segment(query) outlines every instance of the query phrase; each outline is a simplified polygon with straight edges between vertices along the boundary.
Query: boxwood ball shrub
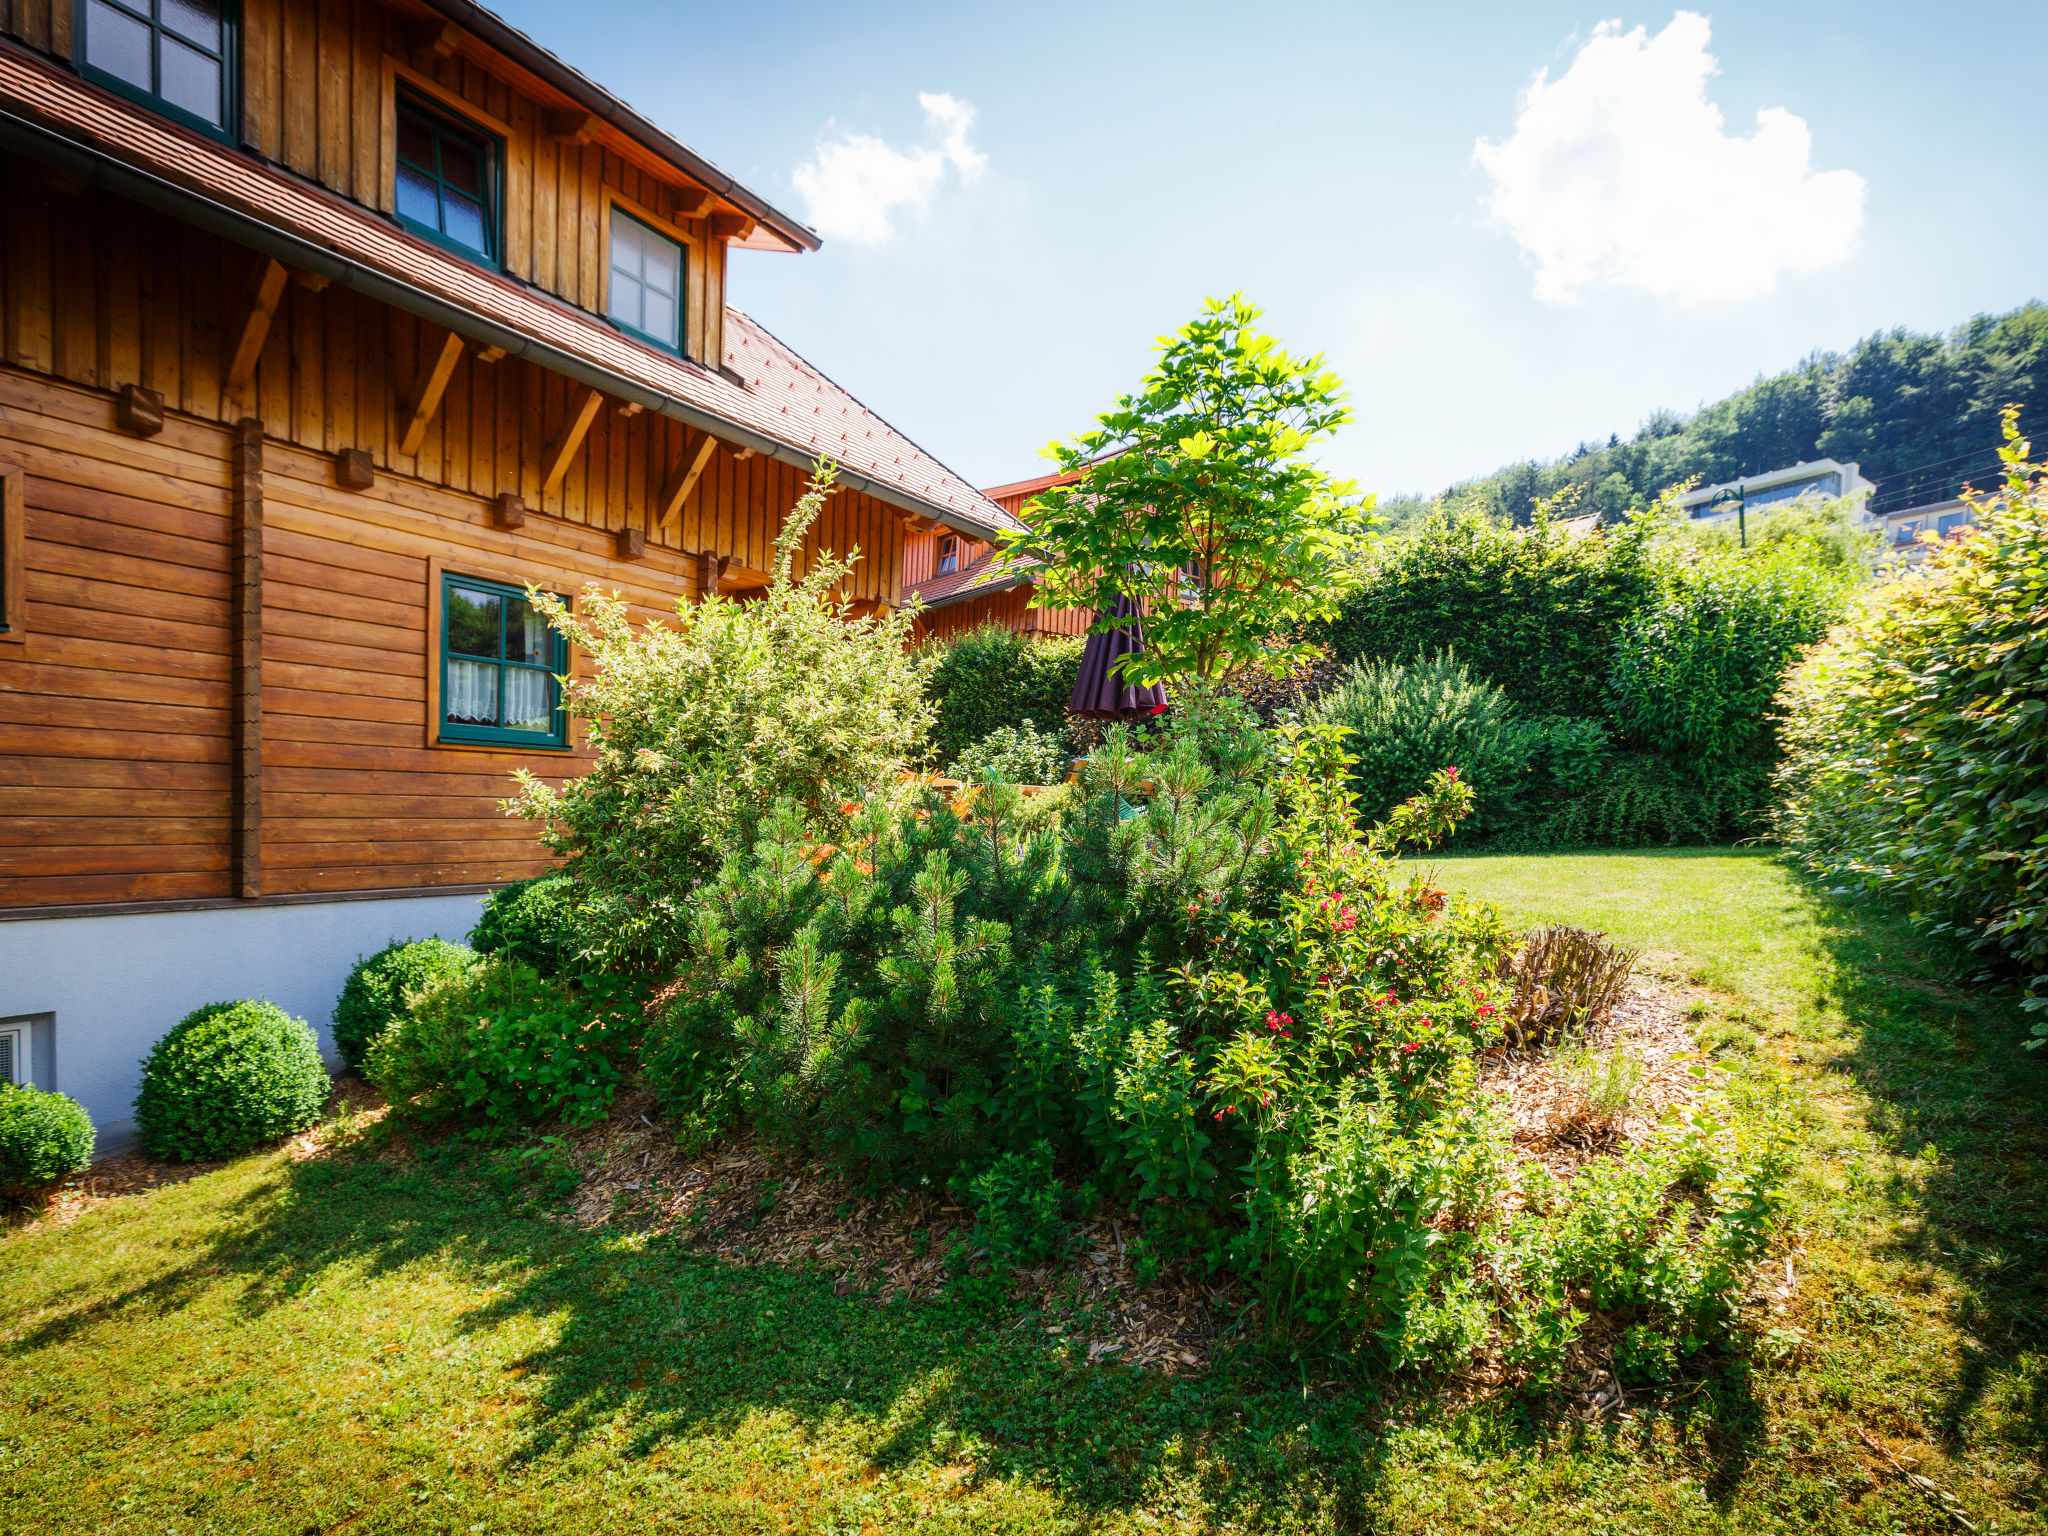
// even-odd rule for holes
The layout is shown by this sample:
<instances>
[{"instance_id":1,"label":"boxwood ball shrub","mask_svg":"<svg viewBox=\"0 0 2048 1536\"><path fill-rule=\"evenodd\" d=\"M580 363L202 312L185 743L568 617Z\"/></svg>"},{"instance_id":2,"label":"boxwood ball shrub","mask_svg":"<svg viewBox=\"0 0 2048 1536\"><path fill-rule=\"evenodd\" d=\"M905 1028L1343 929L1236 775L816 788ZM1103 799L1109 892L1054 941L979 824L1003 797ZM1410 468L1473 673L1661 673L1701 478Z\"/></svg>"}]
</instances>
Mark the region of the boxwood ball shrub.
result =
<instances>
[{"instance_id":1,"label":"boxwood ball shrub","mask_svg":"<svg viewBox=\"0 0 2048 1536\"><path fill-rule=\"evenodd\" d=\"M51 1184L90 1165L95 1143L95 1133L89 1116L82 1106L64 1094L10 1084L0 1088L0 1195L19 1195Z\"/></svg>"},{"instance_id":2,"label":"boxwood ball shrub","mask_svg":"<svg viewBox=\"0 0 2048 1536\"><path fill-rule=\"evenodd\" d=\"M330 1090L330 1081L310 1026L266 1000L212 1003L189 1014L158 1043L143 1063L142 1085L134 1106L142 1146L150 1156L173 1161L191 1161L232 1156L307 1128L317 1118Z\"/></svg>"},{"instance_id":3,"label":"boxwood ball shrub","mask_svg":"<svg viewBox=\"0 0 2048 1536\"><path fill-rule=\"evenodd\" d=\"M581 947L576 931L572 904L573 882L565 872L553 871L503 887L486 899L481 917L467 938L472 949L479 955L499 955L530 967L544 976L557 976L573 969Z\"/></svg>"},{"instance_id":4,"label":"boxwood ball shrub","mask_svg":"<svg viewBox=\"0 0 2048 1536\"><path fill-rule=\"evenodd\" d=\"M457 974L475 962L471 949L437 938L410 941L396 940L369 957L359 959L348 976L331 1016L335 1045L349 1067L359 1068L371 1043L406 1009L406 996L447 975Z\"/></svg>"}]
</instances>

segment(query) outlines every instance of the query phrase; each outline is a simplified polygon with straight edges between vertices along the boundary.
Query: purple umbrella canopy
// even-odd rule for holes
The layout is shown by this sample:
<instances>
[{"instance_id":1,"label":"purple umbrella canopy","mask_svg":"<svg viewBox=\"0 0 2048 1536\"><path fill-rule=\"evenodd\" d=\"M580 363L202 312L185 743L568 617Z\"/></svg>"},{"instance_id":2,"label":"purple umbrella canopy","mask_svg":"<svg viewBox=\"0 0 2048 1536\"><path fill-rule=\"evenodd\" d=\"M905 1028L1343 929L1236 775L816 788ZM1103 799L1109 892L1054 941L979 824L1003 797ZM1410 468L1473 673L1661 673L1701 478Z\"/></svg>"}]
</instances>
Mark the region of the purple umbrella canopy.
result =
<instances>
[{"instance_id":1,"label":"purple umbrella canopy","mask_svg":"<svg viewBox=\"0 0 2048 1536\"><path fill-rule=\"evenodd\" d=\"M1076 684L1069 703L1071 712L1086 719L1118 719L1155 714L1166 708L1167 696L1163 683L1135 686L1116 667L1121 658L1142 653L1145 645L1141 616L1137 603L1129 594L1121 594L1112 612L1113 628L1091 632L1086 639Z\"/></svg>"}]
</instances>

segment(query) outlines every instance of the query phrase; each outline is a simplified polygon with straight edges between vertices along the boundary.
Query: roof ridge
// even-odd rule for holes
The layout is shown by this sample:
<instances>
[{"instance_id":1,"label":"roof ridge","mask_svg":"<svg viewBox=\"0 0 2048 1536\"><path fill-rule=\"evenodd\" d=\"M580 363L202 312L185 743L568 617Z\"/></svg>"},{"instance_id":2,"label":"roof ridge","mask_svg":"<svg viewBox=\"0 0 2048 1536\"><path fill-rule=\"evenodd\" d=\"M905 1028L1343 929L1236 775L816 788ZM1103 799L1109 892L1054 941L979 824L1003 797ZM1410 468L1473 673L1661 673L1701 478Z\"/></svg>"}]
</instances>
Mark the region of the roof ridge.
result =
<instances>
[{"instance_id":1,"label":"roof ridge","mask_svg":"<svg viewBox=\"0 0 2048 1536\"><path fill-rule=\"evenodd\" d=\"M1022 530L1028 526L991 499L970 480L874 409L755 317L728 301L726 310L754 327L853 403L863 412L885 427L918 453L942 469L1007 522Z\"/></svg>"}]
</instances>

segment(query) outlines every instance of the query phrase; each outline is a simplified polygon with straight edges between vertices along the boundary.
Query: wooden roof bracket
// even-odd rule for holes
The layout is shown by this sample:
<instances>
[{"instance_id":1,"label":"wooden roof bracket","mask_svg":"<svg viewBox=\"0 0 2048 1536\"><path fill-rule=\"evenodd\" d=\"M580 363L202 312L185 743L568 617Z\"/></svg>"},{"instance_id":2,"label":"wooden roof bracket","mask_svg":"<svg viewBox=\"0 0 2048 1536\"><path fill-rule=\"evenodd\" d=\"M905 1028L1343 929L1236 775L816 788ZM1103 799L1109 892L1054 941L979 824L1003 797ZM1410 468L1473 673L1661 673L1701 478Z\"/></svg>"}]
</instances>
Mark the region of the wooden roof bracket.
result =
<instances>
[{"instance_id":1,"label":"wooden roof bracket","mask_svg":"<svg viewBox=\"0 0 2048 1536\"><path fill-rule=\"evenodd\" d=\"M466 344L464 338L451 330L446 336L440 351L420 385L407 416L398 451L400 456L409 457L418 452L426 430L439 408L456 366L463 354Z\"/></svg>"}]
</instances>

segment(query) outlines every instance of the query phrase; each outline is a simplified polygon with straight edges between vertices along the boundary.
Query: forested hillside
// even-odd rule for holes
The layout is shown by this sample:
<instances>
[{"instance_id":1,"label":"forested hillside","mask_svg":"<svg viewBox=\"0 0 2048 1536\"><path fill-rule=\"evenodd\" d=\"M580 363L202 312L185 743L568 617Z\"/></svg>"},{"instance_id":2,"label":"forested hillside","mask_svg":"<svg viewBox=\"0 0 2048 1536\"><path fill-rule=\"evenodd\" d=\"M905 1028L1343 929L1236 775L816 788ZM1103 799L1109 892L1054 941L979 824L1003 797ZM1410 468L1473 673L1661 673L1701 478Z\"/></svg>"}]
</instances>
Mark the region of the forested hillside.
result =
<instances>
[{"instance_id":1,"label":"forested hillside","mask_svg":"<svg viewBox=\"0 0 2048 1536\"><path fill-rule=\"evenodd\" d=\"M1625 442L1618 435L1547 463L1523 462L1450 487L1443 496L1525 522L1536 500L1578 486L1581 507L1613 520L1687 477L1709 484L1821 457L1857 462L1878 487L1874 504L1881 508L1919 504L1951 495L1966 478L1981 485L1996 478L2000 407L2019 404L2022 429L2048 438L2048 307L2035 301L2001 316L1979 316L1945 337L1897 329L1867 337L1846 354L1818 352L1791 370L1763 379L1689 417L1660 410ZM1397 524L1424 505L1406 497L1383 499L1382 510Z\"/></svg>"}]
</instances>

